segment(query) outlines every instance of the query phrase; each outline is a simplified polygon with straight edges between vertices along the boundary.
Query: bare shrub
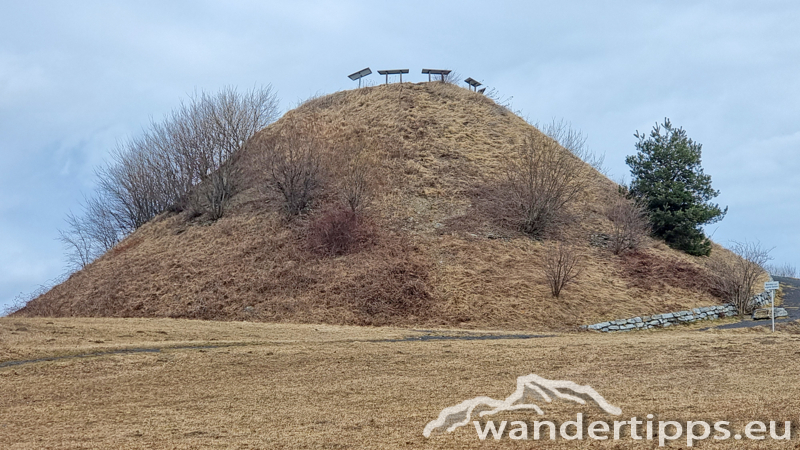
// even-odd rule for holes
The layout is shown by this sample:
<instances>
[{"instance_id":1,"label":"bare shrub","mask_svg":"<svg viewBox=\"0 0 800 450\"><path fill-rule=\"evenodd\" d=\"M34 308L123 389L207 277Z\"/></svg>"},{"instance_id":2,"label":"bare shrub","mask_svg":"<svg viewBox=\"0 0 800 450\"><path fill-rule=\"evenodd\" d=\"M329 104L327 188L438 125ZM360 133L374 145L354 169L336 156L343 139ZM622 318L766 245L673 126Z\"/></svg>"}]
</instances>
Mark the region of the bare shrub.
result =
<instances>
[{"instance_id":1,"label":"bare shrub","mask_svg":"<svg viewBox=\"0 0 800 450\"><path fill-rule=\"evenodd\" d=\"M785 263L781 265L773 265L769 264L764 266L765 269L770 275L780 277L797 278L798 272L796 266L789 263Z\"/></svg>"},{"instance_id":2,"label":"bare shrub","mask_svg":"<svg viewBox=\"0 0 800 450\"><path fill-rule=\"evenodd\" d=\"M503 97L497 89L493 88L488 88L484 93L485 97L489 99L494 103L495 107L493 110L497 115L505 115L511 113L513 110L512 101L514 96Z\"/></svg>"},{"instance_id":3,"label":"bare shrub","mask_svg":"<svg viewBox=\"0 0 800 450\"><path fill-rule=\"evenodd\" d=\"M67 227L59 231L59 239L66 247L66 257L69 270L72 271L81 269L103 254L119 242L123 235L123 231L119 223L113 215L101 196L87 199L83 205L83 215L77 215L71 212L66 216Z\"/></svg>"},{"instance_id":4,"label":"bare shrub","mask_svg":"<svg viewBox=\"0 0 800 450\"><path fill-rule=\"evenodd\" d=\"M324 212L309 224L307 235L307 242L311 251L322 256L339 256L355 252L371 242L373 235L370 224L367 219L353 210L338 208Z\"/></svg>"},{"instance_id":5,"label":"bare shrub","mask_svg":"<svg viewBox=\"0 0 800 450\"><path fill-rule=\"evenodd\" d=\"M375 179L374 169L376 162L365 150L365 144L360 140L350 140L340 148L335 151L335 160L332 164L334 173L333 177L342 203L355 213L362 211L370 201L374 191Z\"/></svg>"},{"instance_id":6,"label":"bare shrub","mask_svg":"<svg viewBox=\"0 0 800 450\"><path fill-rule=\"evenodd\" d=\"M559 243L547 245L543 254L540 260L540 270L546 279L551 291L553 297L558 298L562 290L578 276L579 276L582 270L581 263L581 256L577 249L568 244L561 242L557 242Z\"/></svg>"},{"instance_id":7,"label":"bare shrub","mask_svg":"<svg viewBox=\"0 0 800 450\"><path fill-rule=\"evenodd\" d=\"M266 160L264 165L267 179L267 187L280 194L283 200L285 213L290 216L298 215L308 207L321 183L321 169L322 141L319 136L316 121L313 119L289 121L283 124L276 135L262 143L262 154Z\"/></svg>"},{"instance_id":8,"label":"bare shrub","mask_svg":"<svg viewBox=\"0 0 800 450\"><path fill-rule=\"evenodd\" d=\"M534 126L553 139L576 156L604 175L608 177L608 171L604 166L605 154L600 155L590 150L586 143L587 137L579 130L574 129L569 123L563 120L558 120L553 119L550 123L542 125L537 123Z\"/></svg>"},{"instance_id":9,"label":"bare shrub","mask_svg":"<svg viewBox=\"0 0 800 450\"><path fill-rule=\"evenodd\" d=\"M520 229L534 238L541 238L563 213L566 206L578 198L585 191L587 184L586 172L584 163L570 152L564 151L554 139L539 133L530 132L518 147L516 157L509 161L507 172L508 189L506 193L520 215L521 222Z\"/></svg>"},{"instance_id":10,"label":"bare shrub","mask_svg":"<svg viewBox=\"0 0 800 450\"><path fill-rule=\"evenodd\" d=\"M711 280L712 275L700 265L690 263L684 260L655 252L639 251L624 252L619 262L622 276L627 279L629 284L645 291L662 291L671 287L676 287L697 292L706 293L719 298L721 293L715 289Z\"/></svg>"},{"instance_id":11,"label":"bare shrub","mask_svg":"<svg viewBox=\"0 0 800 450\"><path fill-rule=\"evenodd\" d=\"M771 250L763 248L760 243L746 242L734 242L730 249L735 255L727 255L723 253L711 256L708 263L713 275L714 288L721 293L722 297L736 306L740 314L746 314L752 311L751 299L756 292L758 279L766 274L763 267L771 258L769 254Z\"/></svg>"},{"instance_id":12,"label":"bare shrub","mask_svg":"<svg viewBox=\"0 0 800 450\"><path fill-rule=\"evenodd\" d=\"M438 76L439 78L438 80L436 79L437 75L432 75L433 79L432 81L442 81L448 84L459 85L463 81L462 77L458 72L454 71L449 71L451 72L447 74L442 76Z\"/></svg>"},{"instance_id":13,"label":"bare shrub","mask_svg":"<svg viewBox=\"0 0 800 450\"><path fill-rule=\"evenodd\" d=\"M178 147L180 151L180 159L185 165L179 172L194 173L190 185L194 186L195 205L202 205L212 219L217 219L223 216L226 205L235 192L239 175L239 166L236 162L239 152L252 135L274 120L277 115L277 100L270 87L259 89L254 89L244 94L239 94L234 88L226 88L214 95L202 93L194 98L190 104L182 106L173 116L172 128L176 141L187 144Z\"/></svg>"},{"instance_id":14,"label":"bare shrub","mask_svg":"<svg viewBox=\"0 0 800 450\"><path fill-rule=\"evenodd\" d=\"M95 243L89 234L87 225L81 217L77 216L70 212L67 216L66 220L68 227L66 230L59 230L59 239L67 248L67 263L71 270L77 270L82 268L89 264L94 258L96 253Z\"/></svg>"},{"instance_id":15,"label":"bare shrub","mask_svg":"<svg viewBox=\"0 0 800 450\"><path fill-rule=\"evenodd\" d=\"M616 256L627 251L638 249L649 235L650 231L650 225L646 210L642 207L631 200L620 194L614 197L612 201L605 206L605 214L612 224L609 236L609 247Z\"/></svg>"}]
</instances>

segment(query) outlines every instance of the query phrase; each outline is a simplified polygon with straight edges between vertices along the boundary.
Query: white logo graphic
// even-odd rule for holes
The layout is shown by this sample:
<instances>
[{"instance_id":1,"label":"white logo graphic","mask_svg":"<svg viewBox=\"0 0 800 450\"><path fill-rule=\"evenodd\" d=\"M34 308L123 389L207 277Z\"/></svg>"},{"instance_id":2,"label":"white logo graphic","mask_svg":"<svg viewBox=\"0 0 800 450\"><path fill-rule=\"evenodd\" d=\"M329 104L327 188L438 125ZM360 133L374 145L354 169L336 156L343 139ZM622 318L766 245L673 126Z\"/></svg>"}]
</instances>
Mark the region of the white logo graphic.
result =
<instances>
[{"instance_id":1,"label":"white logo graphic","mask_svg":"<svg viewBox=\"0 0 800 450\"><path fill-rule=\"evenodd\" d=\"M424 429L423 434L427 439L435 429L445 428L448 433L459 427L469 424L474 412L478 412L481 417L495 414L502 411L507 411L529 409L535 410L539 415L544 415L543 409L529 401L543 400L548 403L552 402L553 397L575 402L582 405L586 404L586 400L580 396L586 396L606 412L613 415L621 415L621 409L608 403L601 395L588 385L579 385L573 382L564 380L549 380L534 374L517 377L517 389L503 401L483 396L474 398L444 409L440 413L437 419L428 423Z\"/></svg>"}]
</instances>

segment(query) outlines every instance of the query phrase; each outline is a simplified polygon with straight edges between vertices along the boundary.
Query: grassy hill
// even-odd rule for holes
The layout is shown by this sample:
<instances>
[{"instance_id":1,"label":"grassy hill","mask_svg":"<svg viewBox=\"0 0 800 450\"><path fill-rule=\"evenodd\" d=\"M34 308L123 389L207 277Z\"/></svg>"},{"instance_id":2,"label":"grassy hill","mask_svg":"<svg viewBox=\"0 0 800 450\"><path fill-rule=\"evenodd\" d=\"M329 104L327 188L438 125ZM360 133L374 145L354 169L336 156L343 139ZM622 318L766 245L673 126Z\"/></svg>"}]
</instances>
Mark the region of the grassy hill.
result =
<instances>
[{"instance_id":1,"label":"grassy hill","mask_svg":"<svg viewBox=\"0 0 800 450\"><path fill-rule=\"evenodd\" d=\"M487 97L444 83L405 83L340 92L306 102L252 138L237 161L242 173L239 190L225 216L213 222L186 212L162 214L132 234L106 254L26 306L18 315L141 317L173 317L207 319L368 325L437 326L544 330L563 329L603 320L721 303L707 288L708 274L702 259L688 256L651 239L643 249L619 257L604 248L591 245L590 235L607 232L611 225L602 207L617 195L617 185L586 165L585 176L589 187L569 209L562 224L542 242L528 237L498 212L487 191L506 174L507 161L524 138L541 132ZM374 179L359 248L339 257L319 254L312 244L315 230L331 216L337 202L336 177L330 174L308 214L289 220L281 211L280 201L266 189L263 149L281 130L298 123L314 123L309 130L325 142L324 165L329 166L349 148L357 146ZM582 252L584 271L557 299L553 298L537 266L549 240L568 240Z\"/></svg>"}]
</instances>

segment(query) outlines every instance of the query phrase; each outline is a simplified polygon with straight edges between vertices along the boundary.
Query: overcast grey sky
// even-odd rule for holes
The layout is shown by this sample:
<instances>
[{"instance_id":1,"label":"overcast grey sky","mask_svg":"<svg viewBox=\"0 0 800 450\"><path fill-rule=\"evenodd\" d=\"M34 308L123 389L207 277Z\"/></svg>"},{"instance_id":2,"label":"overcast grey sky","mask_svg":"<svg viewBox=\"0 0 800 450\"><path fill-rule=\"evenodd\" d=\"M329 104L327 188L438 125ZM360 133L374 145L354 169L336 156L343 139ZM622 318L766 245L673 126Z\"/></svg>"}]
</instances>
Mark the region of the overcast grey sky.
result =
<instances>
[{"instance_id":1,"label":"overcast grey sky","mask_svg":"<svg viewBox=\"0 0 800 450\"><path fill-rule=\"evenodd\" d=\"M272 83L285 110L311 95L356 87L345 75L367 66L373 69L410 68L406 81L424 81L420 68L447 68L472 77L512 99L513 108L534 122L562 117L587 134L590 148L606 155L606 163L615 179L629 174L624 157L634 152L635 130L647 132L666 116L686 130L691 138L703 144L703 166L721 194L716 201L731 208L725 220L706 229L718 243L727 244L732 240L756 240L773 249L775 261L800 265L800 236L797 225L800 203L800 3L795 1L622 1L608 2L548 1L488 2L374 1L135 1L0 1L0 308L21 292L28 292L64 272L63 250L56 234L68 210L78 211L82 195L93 191L93 168L105 159L116 142L140 131L151 118L160 119L195 89L214 91L227 84L245 88Z\"/></svg>"}]
</instances>

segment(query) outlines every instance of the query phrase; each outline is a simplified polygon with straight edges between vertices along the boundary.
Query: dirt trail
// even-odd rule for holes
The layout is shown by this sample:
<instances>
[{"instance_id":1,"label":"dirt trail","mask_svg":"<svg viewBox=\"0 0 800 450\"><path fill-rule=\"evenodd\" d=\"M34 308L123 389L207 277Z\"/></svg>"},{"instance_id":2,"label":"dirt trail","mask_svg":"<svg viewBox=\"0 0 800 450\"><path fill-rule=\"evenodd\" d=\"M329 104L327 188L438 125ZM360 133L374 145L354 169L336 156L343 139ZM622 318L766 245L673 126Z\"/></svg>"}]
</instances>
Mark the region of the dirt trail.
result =
<instances>
[{"instance_id":1,"label":"dirt trail","mask_svg":"<svg viewBox=\"0 0 800 450\"><path fill-rule=\"evenodd\" d=\"M15 360L0 362L0 369L7 367L44 362L67 360L82 358L98 357L119 354L150 353L158 353L164 350L200 350L239 346L274 344L274 342L261 343L257 342L234 342L228 343L189 345L178 345L158 347L140 347L91 352L69 355L45 357L22 360ZM355 339L340 341L329 341L337 343L348 343L359 342L382 343L412 342L423 341L461 341L513 339L518 340L537 338L555 337L557 335L513 334L485 334L481 333L439 334L435 331L413 330L417 331L424 331L424 334L399 338L359 340Z\"/></svg>"}]
</instances>

